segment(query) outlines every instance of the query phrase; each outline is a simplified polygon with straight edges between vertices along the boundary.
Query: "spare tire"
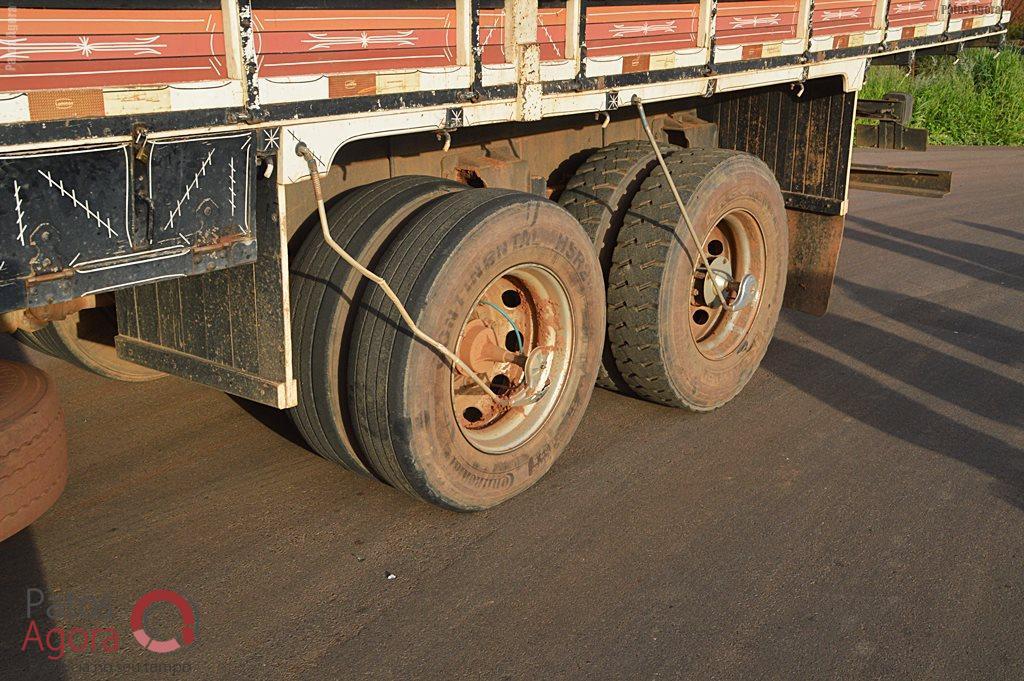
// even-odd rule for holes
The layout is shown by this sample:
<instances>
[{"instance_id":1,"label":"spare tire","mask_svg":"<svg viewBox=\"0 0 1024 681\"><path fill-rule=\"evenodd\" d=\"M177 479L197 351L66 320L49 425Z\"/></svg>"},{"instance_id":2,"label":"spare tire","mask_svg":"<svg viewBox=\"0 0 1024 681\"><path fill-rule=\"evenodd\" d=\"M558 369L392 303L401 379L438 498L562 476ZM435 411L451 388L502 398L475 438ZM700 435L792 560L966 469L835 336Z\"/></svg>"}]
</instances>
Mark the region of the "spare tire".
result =
<instances>
[{"instance_id":1,"label":"spare tire","mask_svg":"<svg viewBox=\"0 0 1024 681\"><path fill-rule=\"evenodd\" d=\"M44 372L27 365L0 360L0 540L10 537L31 524L56 502L65 487L68 473L67 441L63 414L53 382Z\"/></svg>"}]
</instances>

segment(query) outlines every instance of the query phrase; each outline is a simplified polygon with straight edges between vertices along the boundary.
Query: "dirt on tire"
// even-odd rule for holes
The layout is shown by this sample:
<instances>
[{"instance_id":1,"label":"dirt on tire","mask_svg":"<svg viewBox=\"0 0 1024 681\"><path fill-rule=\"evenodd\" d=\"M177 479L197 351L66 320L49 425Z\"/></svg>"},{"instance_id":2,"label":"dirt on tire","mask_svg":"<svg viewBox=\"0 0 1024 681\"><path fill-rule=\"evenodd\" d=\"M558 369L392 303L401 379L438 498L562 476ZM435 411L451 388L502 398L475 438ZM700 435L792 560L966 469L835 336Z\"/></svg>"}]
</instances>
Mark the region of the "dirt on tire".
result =
<instances>
[{"instance_id":1,"label":"dirt on tire","mask_svg":"<svg viewBox=\"0 0 1024 681\"><path fill-rule=\"evenodd\" d=\"M701 241L731 212L752 216L763 241L764 272L753 305L736 314L747 322L729 322L725 325L746 329L736 338L731 350L720 357L709 358L692 336L688 323L695 254L703 244L693 244L663 171L659 167L645 180L620 231L609 276L608 299L608 336L617 368L635 395L653 402L703 412L719 408L738 394L758 368L774 332L785 288L788 247L788 229L783 198L776 179L763 162L747 153L717 149L681 149L666 160Z\"/></svg>"}]
</instances>

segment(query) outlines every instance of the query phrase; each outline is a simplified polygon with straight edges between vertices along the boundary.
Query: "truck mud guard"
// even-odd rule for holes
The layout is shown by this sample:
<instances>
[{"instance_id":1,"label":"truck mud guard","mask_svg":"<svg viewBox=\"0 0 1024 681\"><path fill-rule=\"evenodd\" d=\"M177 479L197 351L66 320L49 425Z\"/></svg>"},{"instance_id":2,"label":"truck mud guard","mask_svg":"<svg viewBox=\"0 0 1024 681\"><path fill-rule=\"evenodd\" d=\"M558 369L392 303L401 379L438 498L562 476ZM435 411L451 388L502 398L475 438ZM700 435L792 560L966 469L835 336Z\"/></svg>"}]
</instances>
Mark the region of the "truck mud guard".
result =
<instances>
[{"instance_id":1,"label":"truck mud guard","mask_svg":"<svg viewBox=\"0 0 1024 681\"><path fill-rule=\"evenodd\" d=\"M117 292L116 300L120 334L116 340L119 357L156 370L211 386L216 389L276 408L292 407L297 403L295 383L292 376L287 249L284 226L281 222L275 173L254 165L254 207L258 256L254 263L194 276L152 283Z\"/></svg>"}]
</instances>

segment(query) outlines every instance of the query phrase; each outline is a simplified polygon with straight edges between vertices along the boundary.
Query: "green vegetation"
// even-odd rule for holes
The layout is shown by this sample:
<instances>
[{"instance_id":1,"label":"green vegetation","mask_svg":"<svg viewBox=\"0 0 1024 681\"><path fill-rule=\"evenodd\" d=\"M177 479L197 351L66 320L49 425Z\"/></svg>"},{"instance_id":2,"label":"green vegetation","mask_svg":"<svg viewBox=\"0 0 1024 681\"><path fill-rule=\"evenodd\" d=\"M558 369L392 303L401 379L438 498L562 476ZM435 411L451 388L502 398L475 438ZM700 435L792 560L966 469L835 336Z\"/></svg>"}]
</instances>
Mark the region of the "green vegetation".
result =
<instances>
[{"instance_id":1,"label":"green vegetation","mask_svg":"<svg viewBox=\"0 0 1024 681\"><path fill-rule=\"evenodd\" d=\"M910 76L900 67L877 67L870 69L861 98L880 99L885 93L898 91L911 93L915 99L912 126L928 129L930 143L941 145L1024 145L1024 55L1019 48L1008 48L997 56L994 51L986 49L965 50L955 64L953 57L929 57L918 60L915 76Z\"/></svg>"}]
</instances>

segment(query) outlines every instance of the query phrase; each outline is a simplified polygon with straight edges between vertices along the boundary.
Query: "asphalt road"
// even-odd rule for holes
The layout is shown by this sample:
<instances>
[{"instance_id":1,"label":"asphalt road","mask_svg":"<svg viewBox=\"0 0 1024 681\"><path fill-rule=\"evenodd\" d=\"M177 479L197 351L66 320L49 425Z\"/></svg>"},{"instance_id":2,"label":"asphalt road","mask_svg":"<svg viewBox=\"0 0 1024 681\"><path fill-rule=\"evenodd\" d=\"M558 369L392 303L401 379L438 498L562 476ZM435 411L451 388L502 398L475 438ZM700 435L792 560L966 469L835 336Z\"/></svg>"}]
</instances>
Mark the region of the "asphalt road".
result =
<instances>
[{"instance_id":1,"label":"asphalt road","mask_svg":"<svg viewBox=\"0 0 1024 681\"><path fill-rule=\"evenodd\" d=\"M762 369L736 401L712 415L691 415L598 390L582 428L547 479L524 495L493 511L469 516L443 512L343 471L305 450L284 417L173 378L146 385L113 384L39 356L26 356L58 376L72 441L71 481L60 503L33 527L0 546L0 678L155 678L176 669L182 678L545 677L566 676L733 678L878 677L1024 678L1024 149L936 149L925 154L858 153L863 162L894 162L955 170L955 192L941 201L855 192L832 310L824 319L786 312ZM137 597L158 587L186 594L200 617L196 643L169 656L146 652L130 638L129 613ZM101 599L94 612L76 605L40 618L41 627L117 627L121 653L72 653L56 660L20 649L26 637L26 591L46 588L55 604ZM167 604L154 607L146 630L173 635L177 616ZM7 355L22 352L4 340Z\"/></svg>"}]
</instances>

